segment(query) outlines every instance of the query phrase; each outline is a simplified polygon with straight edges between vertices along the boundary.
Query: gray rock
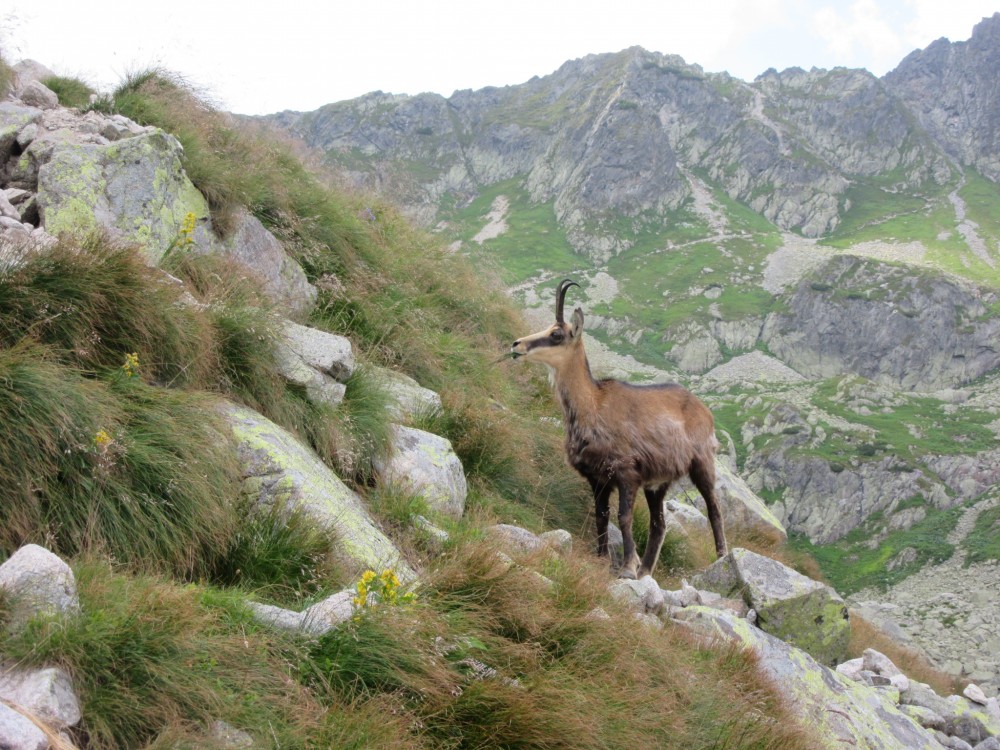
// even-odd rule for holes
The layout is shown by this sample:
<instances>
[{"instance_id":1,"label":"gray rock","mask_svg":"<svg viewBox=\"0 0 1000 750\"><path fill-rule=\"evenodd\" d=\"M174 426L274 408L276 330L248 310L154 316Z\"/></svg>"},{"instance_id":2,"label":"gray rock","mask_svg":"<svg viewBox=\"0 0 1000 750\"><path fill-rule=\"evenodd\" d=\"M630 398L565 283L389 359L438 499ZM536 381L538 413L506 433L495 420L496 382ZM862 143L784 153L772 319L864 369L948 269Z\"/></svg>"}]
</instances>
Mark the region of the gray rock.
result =
<instances>
[{"instance_id":1,"label":"gray rock","mask_svg":"<svg viewBox=\"0 0 1000 750\"><path fill-rule=\"evenodd\" d=\"M37 81L30 81L19 89L18 96L24 104L44 110L49 109L53 109L59 106L58 96L41 82Z\"/></svg>"},{"instance_id":2,"label":"gray rock","mask_svg":"<svg viewBox=\"0 0 1000 750\"><path fill-rule=\"evenodd\" d=\"M283 327L283 343L309 366L331 376L341 382L345 382L353 373L356 365L351 344L348 338L309 327L286 321Z\"/></svg>"},{"instance_id":3,"label":"gray rock","mask_svg":"<svg viewBox=\"0 0 1000 750\"><path fill-rule=\"evenodd\" d=\"M448 532L435 525L428 519L420 514L413 517L413 526L424 534L425 538L435 550L440 551L450 539Z\"/></svg>"},{"instance_id":4,"label":"gray rock","mask_svg":"<svg viewBox=\"0 0 1000 750\"><path fill-rule=\"evenodd\" d=\"M247 601L245 605L252 614L255 620L269 627L290 632L302 631L304 612L297 612L279 607L251 601Z\"/></svg>"},{"instance_id":5,"label":"gray rock","mask_svg":"<svg viewBox=\"0 0 1000 750\"><path fill-rule=\"evenodd\" d=\"M307 364L303 358L283 341L277 341L274 349L275 365L280 375L290 382L305 388L307 398L313 403L336 407L342 402L346 394L346 386Z\"/></svg>"},{"instance_id":6,"label":"gray rock","mask_svg":"<svg viewBox=\"0 0 1000 750\"><path fill-rule=\"evenodd\" d=\"M365 569L381 570L393 568L402 581L414 580L415 574L396 547L376 525L366 510L360 497L346 486L314 452L282 428L253 411L229 403L221 408L238 442L238 455L243 468L243 491L262 507L278 506L288 512L299 510L332 535L335 550L347 564Z\"/></svg>"},{"instance_id":7,"label":"gray rock","mask_svg":"<svg viewBox=\"0 0 1000 750\"><path fill-rule=\"evenodd\" d=\"M31 544L22 547L0 566L0 586L13 594L12 623L21 624L35 615L77 615L80 608L73 572L59 557L37 545Z\"/></svg>"},{"instance_id":8,"label":"gray rock","mask_svg":"<svg viewBox=\"0 0 1000 750\"><path fill-rule=\"evenodd\" d=\"M923 727L932 730L943 730L945 723L944 718L930 709L921 706L901 704L900 709L901 711L912 718Z\"/></svg>"},{"instance_id":9,"label":"gray rock","mask_svg":"<svg viewBox=\"0 0 1000 750\"><path fill-rule=\"evenodd\" d=\"M974 747L974 750L1000 750L1000 738L995 736L985 739Z\"/></svg>"},{"instance_id":10,"label":"gray rock","mask_svg":"<svg viewBox=\"0 0 1000 750\"><path fill-rule=\"evenodd\" d=\"M410 419L417 416L436 414L440 412L442 408L441 398L436 392L422 387L415 380L404 374L385 368L373 367L371 371L376 380L390 398L388 409L393 419L400 420Z\"/></svg>"},{"instance_id":11,"label":"gray rock","mask_svg":"<svg viewBox=\"0 0 1000 750\"><path fill-rule=\"evenodd\" d=\"M308 280L300 265L286 253L280 241L255 217L244 209L236 215L234 227L219 245L222 253L236 259L264 281L264 291L274 300L286 306L296 317L305 318L314 305L318 291Z\"/></svg>"},{"instance_id":12,"label":"gray rock","mask_svg":"<svg viewBox=\"0 0 1000 750\"><path fill-rule=\"evenodd\" d=\"M11 67L16 77L17 87L22 87L33 81L41 81L55 76L54 72L46 66L39 62L29 59L23 59Z\"/></svg>"},{"instance_id":13,"label":"gray rock","mask_svg":"<svg viewBox=\"0 0 1000 750\"><path fill-rule=\"evenodd\" d=\"M806 653L726 612L696 606L676 611L673 616L681 625L710 640L721 638L753 649L759 658L760 669L775 683L781 686L785 697L785 704L800 723L813 729L813 735L825 748L862 747L884 750L934 750L938 747L932 735L896 706L890 696L840 675L819 663Z\"/></svg>"},{"instance_id":14,"label":"gray rock","mask_svg":"<svg viewBox=\"0 0 1000 750\"><path fill-rule=\"evenodd\" d=\"M19 134L27 128L41 120L43 114L40 109L15 105L9 102L0 102L0 164L7 162L11 155L13 147L18 141Z\"/></svg>"},{"instance_id":15,"label":"gray rock","mask_svg":"<svg viewBox=\"0 0 1000 750\"><path fill-rule=\"evenodd\" d=\"M963 695L971 701L978 704L985 706L988 704L988 698L980 687L974 683L970 683L963 689Z\"/></svg>"},{"instance_id":16,"label":"gray rock","mask_svg":"<svg viewBox=\"0 0 1000 750\"><path fill-rule=\"evenodd\" d=\"M460 460L447 439L436 435L412 428L392 425L392 450L388 459L375 461L375 469L381 481L396 486L424 498L431 510L458 519L463 515L467 491L466 477Z\"/></svg>"},{"instance_id":17,"label":"gray rock","mask_svg":"<svg viewBox=\"0 0 1000 750\"><path fill-rule=\"evenodd\" d=\"M724 522L727 529L736 529L780 540L787 539L787 534L783 525L745 481L729 469L724 463L717 460L716 465L717 478L715 487L722 511ZM704 502L699 493L692 489L688 479L678 483L678 489L671 493L683 492L686 499L695 504L703 515L706 513Z\"/></svg>"},{"instance_id":18,"label":"gray rock","mask_svg":"<svg viewBox=\"0 0 1000 750\"><path fill-rule=\"evenodd\" d=\"M887 678L903 674L888 657L874 649L869 648L864 650L862 658L863 665L863 669L871 671Z\"/></svg>"},{"instance_id":19,"label":"gray rock","mask_svg":"<svg viewBox=\"0 0 1000 750\"><path fill-rule=\"evenodd\" d=\"M952 696L946 699L939 696L926 684L911 680L909 688L901 694L901 702L908 705L915 705L927 708L941 716L945 722L943 731L974 745L993 735L1000 735L1000 721L990 716L979 704L971 704L962 697Z\"/></svg>"},{"instance_id":20,"label":"gray rock","mask_svg":"<svg viewBox=\"0 0 1000 750\"><path fill-rule=\"evenodd\" d=\"M501 542L504 547L518 553L531 553L543 550L547 545L537 535L523 528L509 524L496 524L485 529L487 535Z\"/></svg>"},{"instance_id":21,"label":"gray rock","mask_svg":"<svg viewBox=\"0 0 1000 750\"><path fill-rule=\"evenodd\" d=\"M52 667L40 669L24 670L11 663L0 664L0 699L19 706L45 722L57 731L77 724L81 718L80 705L68 674L60 668Z\"/></svg>"},{"instance_id":22,"label":"gray rock","mask_svg":"<svg viewBox=\"0 0 1000 750\"><path fill-rule=\"evenodd\" d=\"M0 701L0 739L4 750L46 750L50 747L48 739L44 733L28 718Z\"/></svg>"},{"instance_id":23,"label":"gray rock","mask_svg":"<svg viewBox=\"0 0 1000 750\"><path fill-rule=\"evenodd\" d=\"M696 577L692 583L698 588L717 592L725 597L739 596L751 607L757 611L759 628L803 649L825 664L836 664L844 658L850 633L847 608L838 594L830 587L812 580L773 560L737 547Z\"/></svg>"},{"instance_id":24,"label":"gray rock","mask_svg":"<svg viewBox=\"0 0 1000 750\"><path fill-rule=\"evenodd\" d=\"M238 729L221 720L218 720L213 722L210 728L212 739L224 748L249 748L253 746L254 742L253 737L248 733Z\"/></svg>"},{"instance_id":25,"label":"gray rock","mask_svg":"<svg viewBox=\"0 0 1000 750\"><path fill-rule=\"evenodd\" d=\"M861 673L864 669L863 662L863 658L858 657L841 663L836 666L836 671L852 680L858 681L862 681Z\"/></svg>"},{"instance_id":26,"label":"gray rock","mask_svg":"<svg viewBox=\"0 0 1000 750\"><path fill-rule=\"evenodd\" d=\"M659 586L652 577L648 575L636 580L628 579L616 579L610 583L608 589L612 597L637 613L655 615L661 612L665 603L664 595Z\"/></svg>"},{"instance_id":27,"label":"gray rock","mask_svg":"<svg viewBox=\"0 0 1000 750\"><path fill-rule=\"evenodd\" d=\"M345 590L331 596L307 608L303 613L302 629L315 635L322 635L337 625L350 619L354 611L353 600L356 594L351 590Z\"/></svg>"}]
</instances>

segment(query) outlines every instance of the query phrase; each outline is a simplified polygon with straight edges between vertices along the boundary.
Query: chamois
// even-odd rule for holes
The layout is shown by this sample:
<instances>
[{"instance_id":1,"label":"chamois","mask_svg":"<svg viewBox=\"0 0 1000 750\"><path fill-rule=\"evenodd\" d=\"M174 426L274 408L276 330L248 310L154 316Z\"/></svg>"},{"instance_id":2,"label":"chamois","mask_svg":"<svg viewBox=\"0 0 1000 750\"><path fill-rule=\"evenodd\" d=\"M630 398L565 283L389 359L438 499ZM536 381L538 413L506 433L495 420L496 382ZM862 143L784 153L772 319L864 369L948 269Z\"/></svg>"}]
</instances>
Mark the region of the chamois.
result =
<instances>
[{"instance_id":1,"label":"chamois","mask_svg":"<svg viewBox=\"0 0 1000 750\"><path fill-rule=\"evenodd\" d=\"M670 484L687 474L705 500L717 553L721 558L727 551L723 522L714 489L716 477L714 458L718 447L712 413L696 396L678 384L637 385L611 379L594 380L583 344L583 311L576 307L569 325L564 320L564 302L568 287L580 285L566 278L559 285L556 293L555 324L512 343L511 355L549 366L556 397L563 410L566 437L565 446L569 462L589 483L594 492L598 556L608 556L609 497L613 489L618 489L619 506L618 518L624 544L621 578L636 578L653 572L665 536L664 497ZM632 531L634 496L642 487L650 512L650 533L641 562L636 552Z\"/></svg>"}]
</instances>

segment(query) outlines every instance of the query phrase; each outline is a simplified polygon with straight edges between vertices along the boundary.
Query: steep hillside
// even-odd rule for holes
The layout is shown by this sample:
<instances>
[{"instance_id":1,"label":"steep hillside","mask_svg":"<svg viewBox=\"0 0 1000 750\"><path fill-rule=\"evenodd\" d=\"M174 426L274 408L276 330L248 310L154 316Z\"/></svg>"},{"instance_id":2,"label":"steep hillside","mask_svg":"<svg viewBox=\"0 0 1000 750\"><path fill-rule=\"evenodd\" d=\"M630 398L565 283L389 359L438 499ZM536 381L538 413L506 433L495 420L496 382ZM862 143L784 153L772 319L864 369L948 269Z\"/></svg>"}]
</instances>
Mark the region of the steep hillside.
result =
<instances>
[{"instance_id":1,"label":"steep hillside","mask_svg":"<svg viewBox=\"0 0 1000 750\"><path fill-rule=\"evenodd\" d=\"M556 280L570 275L584 285L578 296L601 374L685 382L711 403L749 485L764 496L800 545L816 554L839 589L850 592L888 586L978 547L969 530L991 504L1000 431L1000 192L994 79L998 77L999 14L983 20L965 43L942 40L910 55L882 79L860 70L769 70L751 83L639 48L566 62L556 73L515 86L411 97L375 93L308 113L285 112L266 119L298 137L356 183L391 197L462 253L494 267L534 323L548 322ZM1000 670L994 658L957 667L965 675ZM930 625L921 634L925 647L935 647ZM940 662L960 663L959 645Z\"/></svg>"}]
</instances>

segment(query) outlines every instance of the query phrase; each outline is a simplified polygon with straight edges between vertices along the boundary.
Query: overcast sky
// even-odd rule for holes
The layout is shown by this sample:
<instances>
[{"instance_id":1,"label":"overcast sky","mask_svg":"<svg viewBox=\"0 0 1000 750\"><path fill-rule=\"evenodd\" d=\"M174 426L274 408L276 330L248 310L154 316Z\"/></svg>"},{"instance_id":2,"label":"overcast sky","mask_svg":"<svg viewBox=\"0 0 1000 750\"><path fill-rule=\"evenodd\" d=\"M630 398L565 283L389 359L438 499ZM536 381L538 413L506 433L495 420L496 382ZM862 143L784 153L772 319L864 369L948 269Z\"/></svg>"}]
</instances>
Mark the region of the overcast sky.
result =
<instances>
[{"instance_id":1,"label":"overcast sky","mask_svg":"<svg viewBox=\"0 0 1000 750\"><path fill-rule=\"evenodd\" d=\"M490 3L467 0L304 1L132 0L41 0L34 2L0 0L0 44L9 62L31 57L61 74L78 76L102 91L111 89L127 71L159 66L178 73L205 90L223 108L248 115L288 110L310 110L374 90L412 94L430 91L447 96L459 89L515 84L553 72L565 61L593 53L614 52L635 45L657 52L677 54L711 72L724 70L749 81L768 68L861 66L880 76L893 68L908 53L944 36L953 41L967 40L976 22L1000 9L1000 0L618 0L506 0Z\"/></svg>"}]
</instances>

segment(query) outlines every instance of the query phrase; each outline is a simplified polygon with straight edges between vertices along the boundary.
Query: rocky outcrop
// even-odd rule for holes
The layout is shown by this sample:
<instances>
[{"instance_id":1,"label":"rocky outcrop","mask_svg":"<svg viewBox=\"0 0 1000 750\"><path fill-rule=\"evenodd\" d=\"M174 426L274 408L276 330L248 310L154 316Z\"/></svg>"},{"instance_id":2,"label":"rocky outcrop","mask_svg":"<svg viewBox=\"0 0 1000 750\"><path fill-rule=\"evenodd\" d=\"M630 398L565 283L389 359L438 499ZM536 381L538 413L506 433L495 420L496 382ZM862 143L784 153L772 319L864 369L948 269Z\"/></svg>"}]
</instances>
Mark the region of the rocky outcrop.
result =
<instances>
[{"instance_id":1,"label":"rocky outcrop","mask_svg":"<svg viewBox=\"0 0 1000 750\"><path fill-rule=\"evenodd\" d=\"M802 649L823 664L833 665L844 659L850 632L848 610L840 596L828 586L808 578L767 557L737 547L693 579L693 584L726 597L739 596L756 612L758 625L761 629Z\"/></svg>"},{"instance_id":2,"label":"rocky outcrop","mask_svg":"<svg viewBox=\"0 0 1000 750\"><path fill-rule=\"evenodd\" d=\"M374 523L357 494L347 487L317 455L286 431L255 412L235 405L227 405L223 411L239 444L239 457L243 466L244 492L259 506L302 512L331 534L337 551L351 567L374 570L394 569L401 579L412 580L415 574L395 546Z\"/></svg>"},{"instance_id":3,"label":"rocky outcrop","mask_svg":"<svg viewBox=\"0 0 1000 750\"><path fill-rule=\"evenodd\" d=\"M817 379L851 372L901 389L933 391L966 383L1000 366L1000 319L989 315L989 306L997 300L997 293L957 279L852 256L836 256L811 277L801 283L788 301L788 312L771 315L761 336L771 352L798 372Z\"/></svg>"},{"instance_id":4,"label":"rocky outcrop","mask_svg":"<svg viewBox=\"0 0 1000 750\"><path fill-rule=\"evenodd\" d=\"M820 663L805 652L753 626L746 620L715 609L693 606L675 613L674 617L682 626L708 639L721 639L750 648L758 655L761 669L777 684L782 686L786 705L803 725L813 728L816 739L832 750L846 746L876 750L941 750L933 735L898 707L892 695L853 681Z\"/></svg>"}]
</instances>

